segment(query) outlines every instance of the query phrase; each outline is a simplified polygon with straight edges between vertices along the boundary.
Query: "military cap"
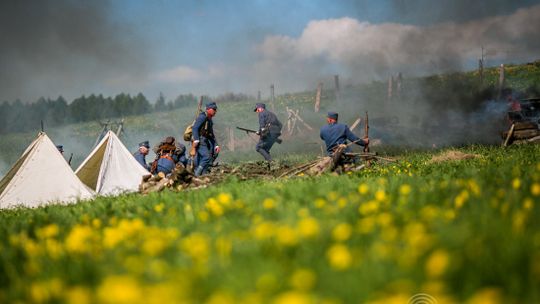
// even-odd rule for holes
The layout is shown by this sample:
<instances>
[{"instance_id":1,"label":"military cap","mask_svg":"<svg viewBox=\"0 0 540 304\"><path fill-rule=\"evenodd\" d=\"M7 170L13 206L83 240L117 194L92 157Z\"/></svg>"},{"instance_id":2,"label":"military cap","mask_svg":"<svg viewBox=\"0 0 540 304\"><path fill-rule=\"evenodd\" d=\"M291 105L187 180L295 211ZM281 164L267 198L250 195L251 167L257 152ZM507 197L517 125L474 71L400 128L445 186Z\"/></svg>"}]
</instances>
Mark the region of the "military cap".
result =
<instances>
[{"instance_id":1,"label":"military cap","mask_svg":"<svg viewBox=\"0 0 540 304\"><path fill-rule=\"evenodd\" d=\"M59 152L64 152L63 147L63 145L56 145L56 149L57 148Z\"/></svg>"},{"instance_id":2,"label":"military cap","mask_svg":"<svg viewBox=\"0 0 540 304\"><path fill-rule=\"evenodd\" d=\"M143 147L150 148L149 141L144 141L138 144L139 147Z\"/></svg>"},{"instance_id":3,"label":"military cap","mask_svg":"<svg viewBox=\"0 0 540 304\"><path fill-rule=\"evenodd\" d=\"M206 109L212 109L217 110L217 104L215 102L211 102L206 104Z\"/></svg>"},{"instance_id":4,"label":"military cap","mask_svg":"<svg viewBox=\"0 0 540 304\"><path fill-rule=\"evenodd\" d=\"M338 119L338 113L336 112L328 112L327 115L327 117L333 119L337 121Z\"/></svg>"},{"instance_id":5,"label":"military cap","mask_svg":"<svg viewBox=\"0 0 540 304\"><path fill-rule=\"evenodd\" d=\"M258 108L262 108L265 109L265 104L263 103L256 103L256 108L255 106L254 113Z\"/></svg>"}]
</instances>

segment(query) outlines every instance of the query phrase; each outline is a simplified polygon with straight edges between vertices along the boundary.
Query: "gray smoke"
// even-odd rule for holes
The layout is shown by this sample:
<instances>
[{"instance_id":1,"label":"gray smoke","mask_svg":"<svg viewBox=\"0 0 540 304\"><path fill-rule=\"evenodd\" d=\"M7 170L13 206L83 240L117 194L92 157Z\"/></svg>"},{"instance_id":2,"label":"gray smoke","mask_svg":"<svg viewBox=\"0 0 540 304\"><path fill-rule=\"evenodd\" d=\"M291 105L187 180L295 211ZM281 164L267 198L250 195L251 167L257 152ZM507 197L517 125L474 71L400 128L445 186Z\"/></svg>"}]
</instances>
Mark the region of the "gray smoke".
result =
<instances>
[{"instance_id":1,"label":"gray smoke","mask_svg":"<svg viewBox=\"0 0 540 304\"><path fill-rule=\"evenodd\" d=\"M107 92L107 81L96 81L102 79L112 79L125 76L117 75L143 74L146 68L144 63L147 56L145 44L138 35L130 30L129 25L113 19L109 12L112 3L107 0L85 1L65 0L51 1L8 0L0 2L0 85L3 99L12 101L19 98L25 101L33 101L40 96L54 96L63 95L69 99L85 94Z\"/></svg>"}]
</instances>

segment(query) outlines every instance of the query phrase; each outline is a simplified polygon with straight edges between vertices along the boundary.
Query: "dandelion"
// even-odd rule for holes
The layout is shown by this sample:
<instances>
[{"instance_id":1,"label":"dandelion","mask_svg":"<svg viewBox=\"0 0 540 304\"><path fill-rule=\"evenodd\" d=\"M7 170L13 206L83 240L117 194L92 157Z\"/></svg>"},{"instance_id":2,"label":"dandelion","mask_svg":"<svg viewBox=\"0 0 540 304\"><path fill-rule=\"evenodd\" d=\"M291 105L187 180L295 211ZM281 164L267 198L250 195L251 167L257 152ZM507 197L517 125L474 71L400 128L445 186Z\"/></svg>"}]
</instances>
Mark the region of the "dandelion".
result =
<instances>
[{"instance_id":1,"label":"dandelion","mask_svg":"<svg viewBox=\"0 0 540 304\"><path fill-rule=\"evenodd\" d=\"M502 297L501 290L494 288L486 288L478 291L470 298L468 299L467 303L474 304L496 304L503 303L503 299Z\"/></svg>"},{"instance_id":2,"label":"dandelion","mask_svg":"<svg viewBox=\"0 0 540 304\"><path fill-rule=\"evenodd\" d=\"M518 178L514 178L512 182L512 188L516 190L518 190L521 186L521 180Z\"/></svg>"},{"instance_id":3,"label":"dandelion","mask_svg":"<svg viewBox=\"0 0 540 304\"><path fill-rule=\"evenodd\" d=\"M311 217L305 217L307 218L302 218L298 223L298 227L297 229L299 233L299 235L305 238L311 238L316 237L319 233L320 229L317 220Z\"/></svg>"},{"instance_id":4,"label":"dandelion","mask_svg":"<svg viewBox=\"0 0 540 304\"><path fill-rule=\"evenodd\" d=\"M279 226L276 232L276 239L279 244L286 246L293 246L297 244L298 242L297 236L295 230L288 226Z\"/></svg>"},{"instance_id":5,"label":"dandelion","mask_svg":"<svg viewBox=\"0 0 540 304\"><path fill-rule=\"evenodd\" d=\"M232 195L228 193L223 193L222 191L217 197L218 202L224 206L228 206L231 204L232 200Z\"/></svg>"},{"instance_id":6,"label":"dandelion","mask_svg":"<svg viewBox=\"0 0 540 304\"><path fill-rule=\"evenodd\" d=\"M407 184L402 184L399 189L399 193L404 196L406 196L410 194L411 190L411 186Z\"/></svg>"},{"instance_id":7,"label":"dandelion","mask_svg":"<svg viewBox=\"0 0 540 304\"><path fill-rule=\"evenodd\" d=\"M368 193L369 189L368 185L367 185L363 183L358 186L358 192L362 195L364 195Z\"/></svg>"},{"instance_id":8,"label":"dandelion","mask_svg":"<svg viewBox=\"0 0 540 304\"><path fill-rule=\"evenodd\" d=\"M82 253L90 251L90 242L93 236L93 232L91 228L87 226L76 225L74 226L65 240L66 249L71 252L78 253Z\"/></svg>"},{"instance_id":9,"label":"dandelion","mask_svg":"<svg viewBox=\"0 0 540 304\"><path fill-rule=\"evenodd\" d=\"M276 201L272 198L265 198L263 201L263 208L267 210L271 210L276 208Z\"/></svg>"},{"instance_id":10,"label":"dandelion","mask_svg":"<svg viewBox=\"0 0 540 304\"><path fill-rule=\"evenodd\" d=\"M59 232L59 226L53 223L44 227L40 228L36 230L36 236L41 239L53 238L57 236Z\"/></svg>"},{"instance_id":11,"label":"dandelion","mask_svg":"<svg viewBox=\"0 0 540 304\"><path fill-rule=\"evenodd\" d=\"M155 212L160 213L162 212L165 206L164 203L160 203L160 204L155 205L153 209L154 209Z\"/></svg>"},{"instance_id":12,"label":"dandelion","mask_svg":"<svg viewBox=\"0 0 540 304\"><path fill-rule=\"evenodd\" d=\"M209 216L208 212L204 211L199 211L197 215L198 215L199 220L202 222L207 222L209 218Z\"/></svg>"},{"instance_id":13,"label":"dandelion","mask_svg":"<svg viewBox=\"0 0 540 304\"><path fill-rule=\"evenodd\" d=\"M263 240L271 238L274 234L275 229L275 225L273 223L269 222L262 222L256 226L253 232L255 238L259 240Z\"/></svg>"},{"instance_id":14,"label":"dandelion","mask_svg":"<svg viewBox=\"0 0 540 304\"><path fill-rule=\"evenodd\" d=\"M65 302L69 304L88 304L92 303L92 293L89 288L86 287L76 286L67 290L65 294Z\"/></svg>"},{"instance_id":15,"label":"dandelion","mask_svg":"<svg viewBox=\"0 0 540 304\"><path fill-rule=\"evenodd\" d=\"M330 265L333 269L338 270L344 270L350 267L352 263L352 256L349 250L345 245L341 244L335 244L327 250L326 255Z\"/></svg>"},{"instance_id":16,"label":"dandelion","mask_svg":"<svg viewBox=\"0 0 540 304\"><path fill-rule=\"evenodd\" d=\"M326 204L326 200L321 198L317 198L314 202L315 207L321 209L319 208L323 208Z\"/></svg>"},{"instance_id":17,"label":"dandelion","mask_svg":"<svg viewBox=\"0 0 540 304\"><path fill-rule=\"evenodd\" d=\"M448 267L450 259L448 254L445 250L439 249L432 253L428 259L425 265L425 269L428 276L432 278L441 277L439 276L443 275Z\"/></svg>"},{"instance_id":18,"label":"dandelion","mask_svg":"<svg viewBox=\"0 0 540 304\"><path fill-rule=\"evenodd\" d=\"M458 196L454 199L454 204L457 209L460 209L469 198L469 192L466 190L462 190Z\"/></svg>"},{"instance_id":19,"label":"dandelion","mask_svg":"<svg viewBox=\"0 0 540 304\"><path fill-rule=\"evenodd\" d=\"M291 276L289 280L290 285L295 289L301 291L308 291L313 288L316 282L316 275L312 270L303 268L304 269L299 269L294 272Z\"/></svg>"},{"instance_id":20,"label":"dandelion","mask_svg":"<svg viewBox=\"0 0 540 304\"><path fill-rule=\"evenodd\" d=\"M335 241L345 241L350 238L350 237L352 233L352 227L350 224L346 223L341 223L334 228L332 232L332 236Z\"/></svg>"},{"instance_id":21,"label":"dandelion","mask_svg":"<svg viewBox=\"0 0 540 304\"><path fill-rule=\"evenodd\" d=\"M127 276L111 276L106 278L100 285L97 290L97 295L99 302L104 303L136 303L141 301L144 297L142 290L137 282L134 278Z\"/></svg>"},{"instance_id":22,"label":"dandelion","mask_svg":"<svg viewBox=\"0 0 540 304\"><path fill-rule=\"evenodd\" d=\"M533 183L531 186L531 192L533 196L540 196L540 184L538 183Z\"/></svg>"},{"instance_id":23,"label":"dandelion","mask_svg":"<svg viewBox=\"0 0 540 304\"><path fill-rule=\"evenodd\" d=\"M274 299L273 304L310 304L315 303L314 299L307 294L302 292L292 291L288 291L290 292L284 292L279 295Z\"/></svg>"},{"instance_id":24,"label":"dandelion","mask_svg":"<svg viewBox=\"0 0 540 304\"><path fill-rule=\"evenodd\" d=\"M377 190L375 194L375 199L380 202L384 202L387 198L387 196L384 190Z\"/></svg>"},{"instance_id":25,"label":"dandelion","mask_svg":"<svg viewBox=\"0 0 540 304\"><path fill-rule=\"evenodd\" d=\"M213 198L209 198L206 203L205 207L209 210L211 214L218 217L222 216L224 213L224 209L222 205L215 199Z\"/></svg>"},{"instance_id":26,"label":"dandelion","mask_svg":"<svg viewBox=\"0 0 540 304\"><path fill-rule=\"evenodd\" d=\"M528 198L524 200L523 204L523 208L528 211L532 210L534 206L533 200L530 198Z\"/></svg>"}]
</instances>

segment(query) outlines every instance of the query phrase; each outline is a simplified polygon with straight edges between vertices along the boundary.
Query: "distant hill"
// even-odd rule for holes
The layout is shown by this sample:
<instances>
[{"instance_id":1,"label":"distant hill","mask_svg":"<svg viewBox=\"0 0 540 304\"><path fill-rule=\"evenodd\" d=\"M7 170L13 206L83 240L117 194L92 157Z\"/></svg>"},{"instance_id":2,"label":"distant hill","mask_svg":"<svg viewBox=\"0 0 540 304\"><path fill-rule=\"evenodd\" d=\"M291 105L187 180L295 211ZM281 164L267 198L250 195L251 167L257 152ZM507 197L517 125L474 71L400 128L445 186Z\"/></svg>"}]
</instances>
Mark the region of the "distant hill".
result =
<instances>
[{"instance_id":1,"label":"distant hill","mask_svg":"<svg viewBox=\"0 0 540 304\"><path fill-rule=\"evenodd\" d=\"M318 128L325 123L325 112L331 110L340 112L340 121L349 125L369 111L371 125L370 137L381 140L382 147L398 145L430 147L478 142L493 143L498 140L498 132L503 126L497 120L505 110L505 101L497 101L499 93L498 84L499 72L497 67L485 69L482 83L478 71L472 71L415 78L403 77L400 92L394 80L392 90L392 98L388 98L388 83L380 81L345 87L339 93L339 100L334 90L323 87L320 113L314 113L315 89L309 91L277 95L275 101L275 112L287 128L288 109L298 110L301 117L313 130L308 129L305 124L297 120L296 132L291 137L284 133L284 145L276 145L272 152L278 157L289 153L320 154L322 145L318 135ZM252 108L257 100L249 99L240 101L221 102L215 120L217 133L224 150L220 157L225 161L231 161L260 159L254 149L256 139L236 130L236 126L257 128L257 117ZM172 135L180 139L185 127L193 121L196 109L196 103L175 110L124 117L124 134L122 139L128 149L135 151L139 141L150 140L152 145L163 137ZM73 169L77 166L91 150L102 128L98 121L65 125L49 128L45 119L45 130L55 143L64 145L66 159L73 153ZM540 96L540 60L532 63L505 66L505 96L510 94L517 98ZM0 174L4 174L33 139L39 130L0 135ZM236 144L234 153L228 149L231 128L235 138ZM355 131L360 137L363 133L360 125ZM119 117L110 121L120 121Z\"/></svg>"}]
</instances>

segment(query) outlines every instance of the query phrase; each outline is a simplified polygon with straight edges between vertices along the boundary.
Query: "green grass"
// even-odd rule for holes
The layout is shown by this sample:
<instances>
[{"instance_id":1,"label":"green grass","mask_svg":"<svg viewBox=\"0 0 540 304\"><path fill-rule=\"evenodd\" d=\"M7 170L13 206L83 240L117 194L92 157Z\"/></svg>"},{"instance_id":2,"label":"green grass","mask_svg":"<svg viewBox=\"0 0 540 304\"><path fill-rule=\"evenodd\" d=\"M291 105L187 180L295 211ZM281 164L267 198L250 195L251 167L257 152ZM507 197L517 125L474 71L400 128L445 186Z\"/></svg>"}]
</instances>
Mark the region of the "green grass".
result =
<instances>
[{"instance_id":1,"label":"green grass","mask_svg":"<svg viewBox=\"0 0 540 304\"><path fill-rule=\"evenodd\" d=\"M0 219L0 302L105 302L128 303L148 302L165 303L183 302L202 303L361 303L365 302L404 303L415 293L429 293L441 303L470 302L479 303L536 303L540 301L540 167L540 145L502 147L472 146L460 148L461 152L476 154L474 159L433 163L429 161L437 152L411 152L400 155L399 162L386 165L379 163L364 171L344 176L327 175L317 178L294 178L269 181L253 180L242 182L232 179L210 188L179 193L165 192L143 196L135 194L112 198L102 198L74 205L2 211Z\"/></svg>"}]
</instances>

